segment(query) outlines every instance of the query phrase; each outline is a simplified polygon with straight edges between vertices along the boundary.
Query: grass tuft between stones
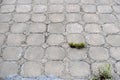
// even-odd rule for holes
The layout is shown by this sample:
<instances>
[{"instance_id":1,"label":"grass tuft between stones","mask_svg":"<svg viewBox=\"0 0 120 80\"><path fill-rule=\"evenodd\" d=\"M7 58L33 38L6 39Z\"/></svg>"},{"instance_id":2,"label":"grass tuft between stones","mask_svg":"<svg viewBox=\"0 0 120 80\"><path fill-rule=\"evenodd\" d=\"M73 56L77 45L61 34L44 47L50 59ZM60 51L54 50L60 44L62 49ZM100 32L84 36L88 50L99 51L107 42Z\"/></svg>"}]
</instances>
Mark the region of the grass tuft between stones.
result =
<instances>
[{"instance_id":1,"label":"grass tuft between stones","mask_svg":"<svg viewBox=\"0 0 120 80\"><path fill-rule=\"evenodd\" d=\"M72 48L75 48L80 49L85 48L85 43L75 43L71 42L70 44L69 42L69 46Z\"/></svg>"},{"instance_id":2,"label":"grass tuft between stones","mask_svg":"<svg viewBox=\"0 0 120 80\"><path fill-rule=\"evenodd\" d=\"M112 80L111 69L110 64L107 64L106 66L99 69L99 74L94 76L95 77L90 80Z\"/></svg>"}]
</instances>

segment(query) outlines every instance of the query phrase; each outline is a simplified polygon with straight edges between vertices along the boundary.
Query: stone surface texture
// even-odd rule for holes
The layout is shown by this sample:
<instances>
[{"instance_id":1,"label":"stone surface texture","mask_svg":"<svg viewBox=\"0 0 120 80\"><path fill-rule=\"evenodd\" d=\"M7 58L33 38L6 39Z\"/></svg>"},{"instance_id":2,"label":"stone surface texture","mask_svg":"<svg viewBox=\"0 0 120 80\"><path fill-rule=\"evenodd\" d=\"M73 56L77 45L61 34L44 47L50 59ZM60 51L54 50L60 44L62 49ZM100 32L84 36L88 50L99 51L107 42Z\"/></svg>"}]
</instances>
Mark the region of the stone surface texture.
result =
<instances>
[{"instance_id":1,"label":"stone surface texture","mask_svg":"<svg viewBox=\"0 0 120 80\"><path fill-rule=\"evenodd\" d=\"M43 75L53 75L61 79L66 80L89 80L93 75L97 73L97 67L104 65L107 63L111 64L113 71L114 76L115 75L119 77L113 80L120 80L120 23L120 0L0 0L0 78L3 78L9 75L17 74L23 77L37 77ZM73 49L67 44L71 42L76 43L85 43L85 49Z\"/></svg>"}]
</instances>

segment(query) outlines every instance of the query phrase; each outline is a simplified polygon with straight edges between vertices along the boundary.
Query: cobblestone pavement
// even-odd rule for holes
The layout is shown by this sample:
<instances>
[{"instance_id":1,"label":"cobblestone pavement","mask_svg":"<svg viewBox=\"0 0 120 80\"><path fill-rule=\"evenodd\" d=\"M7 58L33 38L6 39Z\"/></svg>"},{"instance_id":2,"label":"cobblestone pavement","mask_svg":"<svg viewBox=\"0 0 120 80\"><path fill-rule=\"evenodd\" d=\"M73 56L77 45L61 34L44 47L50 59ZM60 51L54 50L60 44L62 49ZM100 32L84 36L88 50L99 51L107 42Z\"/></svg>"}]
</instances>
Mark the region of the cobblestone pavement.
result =
<instances>
[{"instance_id":1,"label":"cobblestone pavement","mask_svg":"<svg viewBox=\"0 0 120 80\"><path fill-rule=\"evenodd\" d=\"M88 80L94 73L95 75L98 67L107 63L111 64L113 70L112 73L116 79L116 80L120 80L119 76L120 74L120 0L2 0L2 3L0 5L0 77L4 77L8 75L15 74L19 74L25 77L34 77L42 75L54 75L61 78L65 80ZM81 49L71 49L68 45L69 42L73 42L77 43L82 42L86 43L87 48Z\"/></svg>"}]
</instances>

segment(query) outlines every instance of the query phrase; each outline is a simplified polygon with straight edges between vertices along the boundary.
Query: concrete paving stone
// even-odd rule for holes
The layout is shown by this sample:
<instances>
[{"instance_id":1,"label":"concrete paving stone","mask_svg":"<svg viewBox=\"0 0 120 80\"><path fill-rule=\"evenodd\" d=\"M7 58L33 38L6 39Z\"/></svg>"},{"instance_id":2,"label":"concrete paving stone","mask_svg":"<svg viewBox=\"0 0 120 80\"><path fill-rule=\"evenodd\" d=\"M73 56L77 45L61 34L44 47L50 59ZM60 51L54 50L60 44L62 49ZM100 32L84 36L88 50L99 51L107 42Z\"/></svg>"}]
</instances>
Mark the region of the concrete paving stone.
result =
<instances>
[{"instance_id":1,"label":"concrete paving stone","mask_svg":"<svg viewBox=\"0 0 120 80\"><path fill-rule=\"evenodd\" d=\"M63 0L49 0L50 3L57 3L55 4L63 3L65 1Z\"/></svg>"},{"instance_id":2,"label":"concrete paving stone","mask_svg":"<svg viewBox=\"0 0 120 80\"><path fill-rule=\"evenodd\" d=\"M44 49L40 47L29 47L25 52L24 58L31 61L40 61L38 62L42 61L42 60L44 56Z\"/></svg>"},{"instance_id":3,"label":"concrete paving stone","mask_svg":"<svg viewBox=\"0 0 120 80\"><path fill-rule=\"evenodd\" d=\"M88 4L95 4L95 0L81 0L81 3Z\"/></svg>"},{"instance_id":4,"label":"concrete paving stone","mask_svg":"<svg viewBox=\"0 0 120 80\"><path fill-rule=\"evenodd\" d=\"M63 24L59 23L53 23L48 25L48 30L47 31L51 33L64 33L65 31L65 26Z\"/></svg>"},{"instance_id":5,"label":"concrete paving stone","mask_svg":"<svg viewBox=\"0 0 120 80\"><path fill-rule=\"evenodd\" d=\"M98 33L102 32L101 26L97 24L86 24L85 27L85 31L87 32L94 33Z\"/></svg>"},{"instance_id":6,"label":"concrete paving stone","mask_svg":"<svg viewBox=\"0 0 120 80\"><path fill-rule=\"evenodd\" d=\"M83 19L84 21L90 23L95 22L99 22L99 18L97 14L84 14Z\"/></svg>"},{"instance_id":7,"label":"concrete paving stone","mask_svg":"<svg viewBox=\"0 0 120 80\"><path fill-rule=\"evenodd\" d=\"M5 62L7 61L0 63L0 77L4 77L3 78L7 76L8 75L17 74L18 70L19 65L18 67L17 63L13 62Z\"/></svg>"},{"instance_id":8,"label":"concrete paving stone","mask_svg":"<svg viewBox=\"0 0 120 80\"><path fill-rule=\"evenodd\" d=\"M45 5L34 5L33 8L33 12L36 13L43 13L47 11L47 6Z\"/></svg>"},{"instance_id":9,"label":"concrete paving stone","mask_svg":"<svg viewBox=\"0 0 120 80\"><path fill-rule=\"evenodd\" d=\"M31 4L32 2L32 0L17 0L17 3L20 4Z\"/></svg>"},{"instance_id":10,"label":"concrete paving stone","mask_svg":"<svg viewBox=\"0 0 120 80\"><path fill-rule=\"evenodd\" d=\"M50 61L46 63L45 66L45 74L50 75L51 74L57 76L61 76L62 75L65 68L64 63L61 61Z\"/></svg>"},{"instance_id":11,"label":"concrete paving stone","mask_svg":"<svg viewBox=\"0 0 120 80\"><path fill-rule=\"evenodd\" d=\"M13 19L15 22L26 22L30 20L30 15L28 14L14 14Z\"/></svg>"},{"instance_id":12,"label":"concrete paving stone","mask_svg":"<svg viewBox=\"0 0 120 80\"><path fill-rule=\"evenodd\" d=\"M108 35L106 38L107 43L113 46L120 46L119 39L120 41L120 36L118 35Z\"/></svg>"},{"instance_id":13,"label":"concrete paving stone","mask_svg":"<svg viewBox=\"0 0 120 80\"><path fill-rule=\"evenodd\" d=\"M59 34L52 34L48 36L47 43L50 45L58 45L66 41L65 40L65 39L63 35Z\"/></svg>"},{"instance_id":14,"label":"concrete paving stone","mask_svg":"<svg viewBox=\"0 0 120 80\"><path fill-rule=\"evenodd\" d=\"M96 0L96 3L99 4L110 4L110 1L112 0Z\"/></svg>"},{"instance_id":15,"label":"concrete paving stone","mask_svg":"<svg viewBox=\"0 0 120 80\"><path fill-rule=\"evenodd\" d=\"M69 4L67 5L66 6L66 11L69 12L80 12L80 6L75 4Z\"/></svg>"},{"instance_id":16,"label":"concrete paving stone","mask_svg":"<svg viewBox=\"0 0 120 80\"><path fill-rule=\"evenodd\" d=\"M49 16L49 20L52 22L63 22L65 18L64 15L65 14L50 14Z\"/></svg>"},{"instance_id":17,"label":"concrete paving stone","mask_svg":"<svg viewBox=\"0 0 120 80\"><path fill-rule=\"evenodd\" d=\"M11 20L12 16L11 14L0 14L0 22L9 22Z\"/></svg>"},{"instance_id":18,"label":"concrete paving stone","mask_svg":"<svg viewBox=\"0 0 120 80\"><path fill-rule=\"evenodd\" d=\"M3 51L3 56L1 56L5 59L3 60L19 60L21 57L23 51L22 48L18 47L6 47Z\"/></svg>"},{"instance_id":19,"label":"concrete paving stone","mask_svg":"<svg viewBox=\"0 0 120 80\"><path fill-rule=\"evenodd\" d=\"M35 77L41 75L42 75L43 71L43 65L40 63L36 62L32 62L28 61L30 62L25 62L22 66L21 71L21 75L25 77Z\"/></svg>"},{"instance_id":20,"label":"concrete paving stone","mask_svg":"<svg viewBox=\"0 0 120 80\"><path fill-rule=\"evenodd\" d=\"M120 15L118 15L120 14L116 15L117 18L120 22Z\"/></svg>"},{"instance_id":21,"label":"concrete paving stone","mask_svg":"<svg viewBox=\"0 0 120 80\"><path fill-rule=\"evenodd\" d=\"M49 47L47 48L45 53L48 59L53 60L63 60L65 58L66 54L65 50L63 48L59 47Z\"/></svg>"},{"instance_id":22,"label":"concrete paving stone","mask_svg":"<svg viewBox=\"0 0 120 80\"><path fill-rule=\"evenodd\" d=\"M3 44L5 40L5 36L6 35L0 34L0 46L3 45Z\"/></svg>"},{"instance_id":23,"label":"concrete paving stone","mask_svg":"<svg viewBox=\"0 0 120 80\"><path fill-rule=\"evenodd\" d=\"M20 13L29 12L31 11L31 6L29 5L17 5L16 10L16 12Z\"/></svg>"},{"instance_id":24,"label":"concrete paving stone","mask_svg":"<svg viewBox=\"0 0 120 80\"><path fill-rule=\"evenodd\" d=\"M81 25L77 23L69 23L71 24L67 24L66 29L67 32L70 33L80 33L84 30L83 29L82 25Z\"/></svg>"},{"instance_id":25,"label":"concrete paving stone","mask_svg":"<svg viewBox=\"0 0 120 80\"><path fill-rule=\"evenodd\" d=\"M68 53L68 57L72 60L83 60L87 58L87 50L85 49L77 50L79 49L73 49L69 48L67 51Z\"/></svg>"},{"instance_id":26,"label":"concrete paving stone","mask_svg":"<svg viewBox=\"0 0 120 80\"><path fill-rule=\"evenodd\" d=\"M13 33L23 33L27 31L28 27L28 25L24 23L14 23L11 27L10 31Z\"/></svg>"},{"instance_id":27,"label":"concrete paving stone","mask_svg":"<svg viewBox=\"0 0 120 80\"><path fill-rule=\"evenodd\" d=\"M111 6L105 5L101 5L97 6L97 9L99 13L111 13L113 11Z\"/></svg>"},{"instance_id":28,"label":"concrete paving stone","mask_svg":"<svg viewBox=\"0 0 120 80\"><path fill-rule=\"evenodd\" d=\"M103 27L103 31L106 33L110 33L110 34L114 33L118 33L120 30L116 25L111 23L112 24L104 24Z\"/></svg>"},{"instance_id":29,"label":"concrete paving stone","mask_svg":"<svg viewBox=\"0 0 120 80\"><path fill-rule=\"evenodd\" d=\"M23 43L25 39L25 35L21 34L9 34L7 39L7 43L6 41L7 45L14 46L21 46Z\"/></svg>"},{"instance_id":30,"label":"concrete paving stone","mask_svg":"<svg viewBox=\"0 0 120 80\"><path fill-rule=\"evenodd\" d=\"M83 35L79 34L70 34L68 35L67 36L67 40L68 42L81 43L83 42L84 44L85 40L85 39Z\"/></svg>"},{"instance_id":31,"label":"concrete paving stone","mask_svg":"<svg viewBox=\"0 0 120 80\"><path fill-rule=\"evenodd\" d=\"M46 25L42 23L33 23L31 24L30 24L29 28L29 32L36 33L42 33L46 31Z\"/></svg>"},{"instance_id":32,"label":"concrete paving stone","mask_svg":"<svg viewBox=\"0 0 120 80\"><path fill-rule=\"evenodd\" d=\"M115 66L117 70L116 70L119 75L120 73L120 62L117 62L115 65Z\"/></svg>"},{"instance_id":33,"label":"concrete paving stone","mask_svg":"<svg viewBox=\"0 0 120 80\"><path fill-rule=\"evenodd\" d=\"M116 18L113 14L100 14L99 16L100 20L104 23L109 23L116 22L117 19Z\"/></svg>"},{"instance_id":34,"label":"concrete paving stone","mask_svg":"<svg viewBox=\"0 0 120 80\"><path fill-rule=\"evenodd\" d=\"M9 31L9 24L5 23L0 23L0 33L5 33Z\"/></svg>"},{"instance_id":35,"label":"concrete paving stone","mask_svg":"<svg viewBox=\"0 0 120 80\"><path fill-rule=\"evenodd\" d=\"M4 5L2 6L1 7L1 13L5 13L12 12L15 10L15 5Z\"/></svg>"},{"instance_id":36,"label":"concrete paving stone","mask_svg":"<svg viewBox=\"0 0 120 80\"><path fill-rule=\"evenodd\" d=\"M16 0L2 0L2 3L5 4L15 4Z\"/></svg>"},{"instance_id":37,"label":"concrete paving stone","mask_svg":"<svg viewBox=\"0 0 120 80\"><path fill-rule=\"evenodd\" d=\"M113 0L118 4L120 4L120 1L118 0Z\"/></svg>"},{"instance_id":38,"label":"concrete paving stone","mask_svg":"<svg viewBox=\"0 0 120 80\"><path fill-rule=\"evenodd\" d=\"M76 13L69 13L71 14L67 14L66 17L66 21L69 22L78 22L82 20L81 18L82 18L80 14Z\"/></svg>"},{"instance_id":39,"label":"concrete paving stone","mask_svg":"<svg viewBox=\"0 0 120 80\"><path fill-rule=\"evenodd\" d=\"M86 36L86 40L88 44L93 45L101 45L105 43L104 37L102 35L98 34L90 34Z\"/></svg>"},{"instance_id":40,"label":"concrete paving stone","mask_svg":"<svg viewBox=\"0 0 120 80\"><path fill-rule=\"evenodd\" d=\"M113 6L113 8L114 12L119 13L120 13L120 6L117 5Z\"/></svg>"},{"instance_id":41,"label":"concrete paving stone","mask_svg":"<svg viewBox=\"0 0 120 80\"><path fill-rule=\"evenodd\" d=\"M76 61L72 62L74 61L70 62L69 67L70 74L73 76L83 78L88 77L90 74L90 68L89 64L83 61L78 61L80 62ZM83 66L84 66L84 67L83 68Z\"/></svg>"},{"instance_id":42,"label":"concrete paving stone","mask_svg":"<svg viewBox=\"0 0 120 80\"><path fill-rule=\"evenodd\" d=\"M45 36L42 34L30 34L27 38L27 44L30 45L38 45L36 46L43 44L45 41Z\"/></svg>"},{"instance_id":43,"label":"concrete paving stone","mask_svg":"<svg viewBox=\"0 0 120 80\"><path fill-rule=\"evenodd\" d=\"M36 4L47 4L48 0L33 0L33 3Z\"/></svg>"},{"instance_id":44,"label":"concrete paving stone","mask_svg":"<svg viewBox=\"0 0 120 80\"><path fill-rule=\"evenodd\" d=\"M108 59L109 57L108 50L106 48L100 47L91 47L89 50L89 54L91 58L97 61L103 61Z\"/></svg>"},{"instance_id":45,"label":"concrete paving stone","mask_svg":"<svg viewBox=\"0 0 120 80\"><path fill-rule=\"evenodd\" d=\"M48 12L53 13L60 13L64 11L64 7L65 6L56 4L54 5L50 5L48 8Z\"/></svg>"},{"instance_id":46,"label":"concrete paving stone","mask_svg":"<svg viewBox=\"0 0 120 80\"><path fill-rule=\"evenodd\" d=\"M110 63L104 62L96 62L92 64L91 67L91 68L93 72L93 74L98 74L99 73L99 69L103 67L108 64Z\"/></svg>"},{"instance_id":47,"label":"concrete paving stone","mask_svg":"<svg viewBox=\"0 0 120 80\"><path fill-rule=\"evenodd\" d=\"M71 3L71 4L75 3L79 3L81 1L79 0L65 0L66 3Z\"/></svg>"},{"instance_id":48,"label":"concrete paving stone","mask_svg":"<svg viewBox=\"0 0 120 80\"><path fill-rule=\"evenodd\" d=\"M35 22L44 22L46 20L46 16L43 14L32 14L32 16L31 20Z\"/></svg>"},{"instance_id":49,"label":"concrete paving stone","mask_svg":"<svg viewBox=\"0 0 120 80\"><path fill-rule=\"evenodd\" d=\"M111 46L110 51L111 56L117 60L120 60L120 53L119 55L120 51L120 48L118 47L112 47Z\"/></svg>"},{"instance_id":50,"label":"concrete paving stone","mask_svg":"<svg viewBox=\"0 0 120 80\"><path fill-rule=\"evenodd\" d=\"M96 10L96 5L82 5L82 10L85 12L94 13L98 10Z\"/></svg>"}]
</instances>

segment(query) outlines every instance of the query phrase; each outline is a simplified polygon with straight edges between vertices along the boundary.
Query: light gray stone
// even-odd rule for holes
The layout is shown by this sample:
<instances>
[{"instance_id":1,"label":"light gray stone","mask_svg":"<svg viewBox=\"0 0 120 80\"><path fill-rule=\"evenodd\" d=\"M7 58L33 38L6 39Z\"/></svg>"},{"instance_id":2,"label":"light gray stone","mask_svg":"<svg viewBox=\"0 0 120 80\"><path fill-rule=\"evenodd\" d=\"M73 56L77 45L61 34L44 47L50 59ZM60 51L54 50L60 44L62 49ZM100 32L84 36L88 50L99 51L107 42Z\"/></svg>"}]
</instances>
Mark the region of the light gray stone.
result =
<instances>
[{"instance_id":1,"label":"light gray stone","mask_svg":"<svg viewBox=\"0 0 120 80\"><path fill-rule=\"evenodd\" d=\"M120 31L118 27L114 24L110 23L112 24L104 24L103 27L103 31L106 33L110 33L110 34L114 33L118 33Z\"/></svg>"},{"instance_id":2,"label":"light gray stone","mask_svg":"<svg viewBox=\"0 0 120 80\"><path fill-rule=\"evenodd\" d=\"M66 29L68 33L81 33L83 30L82 25L81 25L77 23L69 23L71 24L67 24Z\"/></svg>"},{"instance_id":3,"label":"light gray stone","mask_svg":"<svg viewBox=\"0 0 120 80\"><path fill-rule=\"evenodd\" d=\"M86 24L85 26L85 30L86 32L95 33L100 33L101 31L102 30L100 25L96 24Z\"/></svg>"},{"instance_id":4,"label":"light gray stone","mask_svg":"<svg viewBox=\"0 0 120 80\"><path fill-rule=\"evenodd\" d=\"M87 58L87 50L85 49L77 50L79 49L73 49L69 48L68 51L68 57L72 60L83 60Z\"/></svg>"},{"instance_id":5,"label":"light gray stone","mask_svg":"<svg viewBox=\"0 0 120 80\"><path fill-rule=\"evenodd\" d=\"M13 12L15 10L15 6L13 5L5 5L1 6L1 12L4 13Z\"/></svg>"},{"instance_id":6,"label":"light gray stone","mask_svg":"<svg viewBox=\"0 0 120 80\"><path fill-rule=\"evenodd\" d=\"M21 75L25 77L36 77L42 74L43 72L43 65L41 63L33 62L25 62L22 66L21 71Z\"/></svg>"},{"instance_id":7,"label":"light gray stone","mask_svg":"<svg viewBox=\"0 0 120 80\"><path fill-rule=\"evenodd\" d=\"M49 1L47 0L33 0L33 3L36 4L45 4Z\"/></svg>"},{"instance_id":8,"label":"light gray stone","mask_svg":"<svg viewBox=\"0 0 120 80\"><path fill-rule=\"evenodd\" d=\"M46 31L46 25L42 23L32 23L31 25L30 23L29 32L36 33L41 33Z\"/></svg>"},{"instance_id":9,"label":"light gray stone","mask_svg":"<svg viewBox=\"0 0 120 80\"><path fill-rule=\"evenodd\" d=\"M66 11L69 12L80 12L80 6L75 4L68 4L70 5L66 5Z\"/></svg>"},{"instance_id":10,"label":"light gray stone","mask_svg":"<svg viewBox=\"0 0 120 80\"><path fill-rule=\"evenodd\" d=\"M5 38L6 37L2 34L0 34L0 46L3 45Z\"/></svg>"},{"instance_id":11,"label":"light gray stone","mask_svg":"<svg viewBox=\"0 0 120 80\"><path fill-rule=\"evenodd\" d=\"M12 25L10 30L11 30L12 33L23 33L27 31L28 25L24 23L16 23Z\"/></svg>"},{"instance_id":12,"label":"light gray stone","mask_svg":"<svg viewBox=\"0 0 120 80\"><path fill-rule=\"evenodd\" d=\"M30 17L30 15L28 14L15 14L13 20L17 22L25 22L29 21Z\"/></svg>"},{"instance_id":13,"label":"light gray stone","mask_svg":"<svg viewBox=\"0 0 120 80\"><path fill-rule=\"evenodd\" d=\"M81 19L82 21L81 16L81 15L77 13L69 13L71 14L67 14L66 17L67 22L79 22Z\"/></svg>"},{"instance_id":14,"label":"light gray stone","mask_svg":"<svg viewBox=\"0 0 120 80\"><path fill-rule=\"evenodd\" d=\"M120 73L120 62L117 62L115 65L115 66L117 70L116 70L119 75Z\"/></svg>"},{"instance_id":15,"label":"light gray stone","mask_svg":"<svg viewBox=\"0 0 120 80\"><path fill-rule=\"evenodd\" d=\"M112 6L104 5L99 5L101 6L97 6L98 12L101 13L111 13L113 11L111 7Z\"/></svg>"},{"instance_id":16,"label":"light gray stone","mask_svg":"<svg viewBox=\"0 0 120 80\"><path fill-rule=\"evenodd\" d=\"M79 0L65 0L66 3L79 3L81 1Z\"/></svg>"},{"instance_id":17,"label":"light gray stone","mask_svg":"<svg viewBox=\"0 0 120 80\"><path fill-rule=\"evenodd\" d=\"M108 43L113 46L120 46L119 39L120 41L120 35L108 35L106 38L107 43Z\"/></svg>"},{"instance_id":18,"label":"light gray stone","mask_svg":"<svg viewBox=\"0 0 120 80\"><path fill-rule=\"evenodd\" d=\"M89 54L91 58L97 61L103 61L108 59L109 57L108 50L106 48L100 47L91 47L89 50Z\"/></svg>"},{"instance_id":19,"label":"light gray stone","mask_svg":"<svg viewBox=\"0 0 120 80\"><path fill-rule=\"evenodd\" d=\"M30 45L40 45L44 43L45 41L45 36L42 34L30 34L27 39L27 44Z\"/></svg>"},{"instance_id":20,"label":"light gray stone","mask_svg":"<svg viewBox=\"0 0 120 80\"><path fill-rule=\"evenodd\" d=\"M84 78L89 76L90 74L90 67L88 63L81 61L77 62L79 61L74 61L76 62L70 62L69 69L71 75L77 77ZM83 66L84 66L84 67L83 68Z\"/></svg>"},{"instance_id":21,"label":"light gray stone","mask_svg":"<svg viewBox=\"0 0 120 80\"><path fill-rule=\"evenodd\" d=\"M113 5L113 9L116 13L120 13L120 6L116 5L114 7Z\"/></svg>"},{"instance_id":22,"label":"light gray stone","mask_svg":"<svg viewBox=\"0 0 120 80\"><path fill-rule=\"evenodd\" d=\"M16 12L19 12L17 13L22 12L27 12L31 11L31 6L29 5L17 5L16 10Z\"/></svg>"},{"instance_id":23,"label":"light gray stone","mask_svg":"<svg viewBox=\"0 0 120 80\"><path fill-rule=\"evenodd\" d=\"M81 3L88 4L95 4L95 0L81 0Z\"/></svg>"},{"instance_id":24,"label":"light gray stone","mask_svg":"<svg viewBox=\"0 0 120 80\"><path fill-rule=\"evenodd\" d=\"M85 22L90 22L88 23L93 22L99 22L99 18L98 15L94 14L84 14L83 19Z\"/></svg>"},{"instance_id":25,"label":"light gray stone","mask_svg":"<svg viewBox=\"0 0 120 80\"><path fill-rule=\"evenodd\" d=\"M33 14L31 20L35 22L44 22L46 20L46 16L43 14Z\"/></svg>"},{"instance_id":26,"label":"light gray stone","mask_svg":"<svg viewBox=\"0 0 120 80\"><path fill-rule=\"evenodd\" d=\"M3 56L4 60L19 60L21 58L22 52L23 51L22 48L18 47L6 47L3 51Z\"/></svg>"},{"instance_id":27,"label":"light gray stone","mask_svg":"<svg viewBox=\"0 0 120 80\"><path fill-rule=\"evenodd\" d=\"M115 0L116 3L119 4L120 4L120 1L119 0Z\"/></svg>"},{"instance_id":28,"label":"light gray stone","mask_svg":"<svg viewBox=\"0 0 120 80\"><path fill-rule=\"evenodd\" d=\"M23 43L25 39L25 35L21 34L9 34L7 40L7 42L6 43L11 46L21 46Z\"/></svg>"},{"instance_id":29,"label":"light gray stone","mask_svg":"<svg viewBox=\"0 0 120 80\"><path fill-rule=\"evenodd\" d=\"M120 51L120 48L118 47L114 47L110 48L110 50L111 56L117 60L120 60L120 53L119 55Z\"/></svg>"},{"instance_id":30,"label":"light gray stone","mask_svg":"<svg viewBox=\"0 0 120 80\"><path fill-rule=\"evenodd\" d=\"M9 22L11 20L12 16L11 14L0 14L0 22Z\"/></svg>"},{"instance_id":31,"label":"light gray stone","mask_svg":"<svg viewBox=\"0 0 120 80\"><path fill-rule=\"evenodd\" d=\"M78 43L82 43L83 42L84 44L85 40L85 39L83 35L79 34L69 34L68 36L67 34L67 39L69 43L71 42Z\"/></svg>"},{"instance_id":32,"label":"light gray stone","mask_svg":"<svg viewBox=\"0 0 120 80\"><path fill-rule=\"evenodd\" d=\"M49 11L51 13L60 13L64 11L64 6L62 5L50 5L49 8L48 12Z\"/></svg>"},{"instance_id":33,"label":"light gray stone","mask_svg":"<svg viewBox=\"0 0 120 80\"><path fill-rule=\"evenodd\" d=\"M117 19L116 18L113 14L100 14L99 16L101 21L105 23L110 22L108 23L112 22L116 22Z\"/></svg>"},{"instance_id":34,"label":"light gray stone","mask_svg":"<svg viewBox=\"0 0 120 80\"><path fill-rule=\"evenodd\" d=\"M3 78L9 75L16 74L17 74L18 70L18 66L17 63L13 62L2 62L4 63L0 63L0 77L4 77Z\"/></svg>"},{"instance_id":35,"label":"light gray stone","mask_svg":"<svg viewBox=\"0 0 120 80\"><path fill-rule=\"evenodd\" d=\"M0 23L0 33L5 33L9 31L9 24L5 23Z\"/></svg>"},{"instance_id":36,"label":"light gray stone","mask_svg":"<svg viewBox=\"0 0 120 80\"><path fill-rule=\"evenodd\" d=\"M101 45L105 43L104 37L102 35L98 34L90 34L86 36L86 40L88 44L93 45Z\"/></svg>"},{"instance_id":37,"label":"light gray stone","mask_svg":"<svg viewBox=\"0 0 120 80\"><path fill-rule=\"evenodd\" d=\"M58 3L56 4L60 3L63 3L65 1L63 0L50 0L50 3Z\"/></svg>"},{"instance_id":38,"label":"light gray stone","mask_svg":"<svg viewBox=\"0 0 120 80\"><path fill-rule=\"evenodd\" d=\"M29 47L26 51L24 56L27 60L36 61L42 61L44 54L44 49L40 47Z\"/></svg>"},{"instance_id":39,"label":"light gray stone","mask_svg":"<svg viewBox=\"0 0 120 80\"><path fill-rule=\"evenodd\" d=\"M85 12L93 13L96 12L96 6L94 5L82 5L82 10Z\"/></svg>"},{"instance_id":40,"label":"light gray stone","mask_svg":"<svg viewBox=\"0 0 120 80\"><path fill-rule=\"evenodd\" d=\"M65 17L64 18L64 14L50 14L49 17L50 21L53 22L63 22Z\"/></svg>"},{"instance_id":41,"label":"light gray stone","mask_svg":"<svg viewBox=\"0 0 120 80\"><path fill-rule=\"evenodd\" d=\"M65 57L66 53L64 49L60 47L49 47L47 48L45 53L48 59L53 60L63 60Z\"/></svg>"},{"instance_id":42,"label":"light gray stone","mask_svg":"<svg viewBox=\"0 0 120 80\"><path fill-rule=\"evenodd\" d=\"M110 4L110 1L112 0L96 0L96 3L99 4Z\"/></svg>"},{"instance_id":43,"label":"light gray stone","mask_svg":"<svg viewBox=\"0 0 120 80\"><path fill-rule=\"evenodd\" d=\"M59 34L52 34L48 37L47 42L49 45L58 45L64 42L65 40L64 41L64 36Z\"/></svg>"},{"instance_id":44,"label":"light gray stone","mask_svg":"<svg viewBox=\"0 0 120 80\"><path fill-rule=\"evenodd\" d=\"M51 23L53 24L49 24L48 27L48 32L53 33L64 33L65 31L65 26L63 24L59 23Z\"/></svg>"},{"instance_id":45,"label":"light gray stone","mask_svg":"<svg viewBox=\"0 0 120 80\"><path fill-rule=\"evenodd\" d=\"M52 75L58 76L62 75L65 67L64 68L64 63L60 61L50 61L46 63L45 66L45 74L49 75L53 74Z\"/></svg>"},{"instance_id":46,"label":"light gray stone","mask_svg":"<svg viewBox=\"0 0 120 80\"><path fill-rule=\"evenodd\" d=\"M47 11L47 6L43 5L35 5L33 8L33 12L36 13L43 13Z\"/></svg>"},{"instance_id":47,"label":"light gray stone","mask_svg":"<svg viewBox=\"0 0 120 80\"><path fill-rule=\"evenodd\" d=\"M31 4L32 2L32 0L17 0L17 3L20 4Z\"/></svg>"},{"instance_id":48,"label":"light gray stone","mask_svg":"<svg viewBox=\"0 0 120 80\"><path fill-rule=\"evenodd\" d=\"M15 4L16 0L2 0L2 3L5 4Z\"/></svg>"}]
</instances>

